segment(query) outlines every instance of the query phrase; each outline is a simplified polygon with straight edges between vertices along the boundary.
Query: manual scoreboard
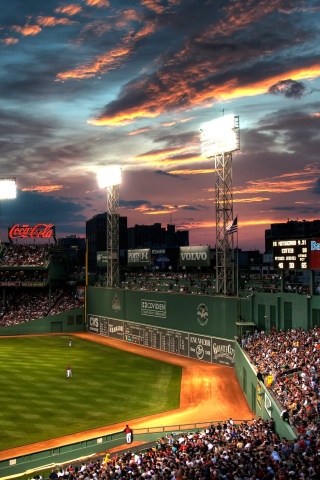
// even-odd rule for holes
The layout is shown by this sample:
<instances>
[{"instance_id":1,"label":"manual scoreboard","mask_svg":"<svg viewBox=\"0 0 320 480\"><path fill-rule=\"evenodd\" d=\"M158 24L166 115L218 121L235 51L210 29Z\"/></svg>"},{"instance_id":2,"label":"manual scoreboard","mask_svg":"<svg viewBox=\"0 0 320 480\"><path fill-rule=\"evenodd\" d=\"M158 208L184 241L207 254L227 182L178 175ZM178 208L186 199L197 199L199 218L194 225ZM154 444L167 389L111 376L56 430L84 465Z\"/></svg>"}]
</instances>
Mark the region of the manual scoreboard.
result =
<instances>
[{"instance_id":1,"label":"manual scoreboard","mask_svg":"<svg viewBox=\"0 0 320 480\"><path fill-rule=\"evenodd\" d=\"M275 269L286 270L305 270L309 269L309 257L310 239L289 239L285 240L273 240L273 264Z\"/></svg>"}]
</instances>

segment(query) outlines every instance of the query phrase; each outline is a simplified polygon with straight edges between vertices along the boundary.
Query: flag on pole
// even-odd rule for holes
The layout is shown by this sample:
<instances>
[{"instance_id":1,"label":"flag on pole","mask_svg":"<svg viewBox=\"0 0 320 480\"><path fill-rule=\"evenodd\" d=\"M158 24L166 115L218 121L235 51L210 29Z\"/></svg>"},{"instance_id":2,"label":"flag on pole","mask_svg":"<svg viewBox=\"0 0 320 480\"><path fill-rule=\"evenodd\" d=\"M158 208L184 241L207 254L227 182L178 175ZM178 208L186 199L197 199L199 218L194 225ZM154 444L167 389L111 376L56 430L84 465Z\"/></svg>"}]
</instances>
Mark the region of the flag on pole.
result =
<instances>
[{"instance_id":1,"label":"flag on pole","mask_svg":"<svg viewBox=\"0 0 320 480\"><path fill-rule=\"evenodd\" d=\"M225 234L232 234L237 232L238 228L238 222L237 215L234 219L227 224L225 230Z\"/></svg>"}]
</instances>

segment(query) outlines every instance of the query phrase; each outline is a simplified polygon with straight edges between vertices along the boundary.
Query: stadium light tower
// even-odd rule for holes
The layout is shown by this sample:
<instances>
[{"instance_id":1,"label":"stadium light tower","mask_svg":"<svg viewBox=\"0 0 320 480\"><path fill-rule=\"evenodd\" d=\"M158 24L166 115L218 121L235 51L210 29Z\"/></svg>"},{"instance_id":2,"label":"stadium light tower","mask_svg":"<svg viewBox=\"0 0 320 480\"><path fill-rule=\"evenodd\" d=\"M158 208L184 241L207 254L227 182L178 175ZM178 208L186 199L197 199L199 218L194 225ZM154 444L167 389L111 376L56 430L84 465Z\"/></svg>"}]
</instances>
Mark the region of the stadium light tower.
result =
<instances>
[{"instance_id":1,"label":"stadium light tower","mask_svg":"<svg viewBox=\"0 0 320 480\"><path fill-rule=\"evenodd\" d=\"M121 168L116 166L111 166L100 170L97 175L99 187L107 190L107 287L114 287L119 285L119 216L117 212L117 209L119 205L119 186L121 183Z\"/></svg>"},{"instance_id":2,"label":"stadium light tower","mask_svg":"<svg viewBox=\"0 0 320 480\"><path fill-rule=\"evenodd\" d=\"M204 124L201 129L201 147L202 155L206 157L215 159L215 179L216 227L216 292L220 294L235 294L235 287L234 248L234 232L231 226L237 226L233 214L232 162L232 152L240 149L240 139L239 116L228 115Z\"/></svg>"},{"instance_id":3,"label":"stadium light tower","mask_svg":"<svg viewBox=\"0 0 320 480\"><path fill-rule=\"evenodd\" d=\"M1 223L1 204L3 200L11 199L15 199L16 197L16 179L15 177L11 177L9 178L0 178L0 225ZM0 237L0 241L1 243L1 239Z\"/></svg>"}]
</instances>

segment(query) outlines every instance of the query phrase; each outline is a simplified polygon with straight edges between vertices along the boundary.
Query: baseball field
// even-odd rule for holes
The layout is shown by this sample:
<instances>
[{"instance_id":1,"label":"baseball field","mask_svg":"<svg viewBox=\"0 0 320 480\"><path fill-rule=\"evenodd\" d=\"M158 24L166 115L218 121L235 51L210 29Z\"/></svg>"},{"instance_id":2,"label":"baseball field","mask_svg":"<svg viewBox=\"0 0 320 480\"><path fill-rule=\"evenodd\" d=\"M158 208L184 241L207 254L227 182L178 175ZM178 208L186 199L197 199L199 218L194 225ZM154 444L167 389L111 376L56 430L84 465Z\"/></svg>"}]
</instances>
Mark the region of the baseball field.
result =
<instances>
[{"instance_id":1,"label":"baseball field","mask_svg":"<svg viewBox=\"0 0 320 480\"><path fill-rule=\"evenodd\" d=\"M0 339L0 366L1 372L0 407L0 424L2 428L0 439L0 451L122 422L179 408L182 368L180 366L115 348L105 344L95 343L83 338L73 336L71 347L67 335L6 337ZM72 378L67 378L66 369L69 364L72 369Z\"/></svg>"}]
</instances>

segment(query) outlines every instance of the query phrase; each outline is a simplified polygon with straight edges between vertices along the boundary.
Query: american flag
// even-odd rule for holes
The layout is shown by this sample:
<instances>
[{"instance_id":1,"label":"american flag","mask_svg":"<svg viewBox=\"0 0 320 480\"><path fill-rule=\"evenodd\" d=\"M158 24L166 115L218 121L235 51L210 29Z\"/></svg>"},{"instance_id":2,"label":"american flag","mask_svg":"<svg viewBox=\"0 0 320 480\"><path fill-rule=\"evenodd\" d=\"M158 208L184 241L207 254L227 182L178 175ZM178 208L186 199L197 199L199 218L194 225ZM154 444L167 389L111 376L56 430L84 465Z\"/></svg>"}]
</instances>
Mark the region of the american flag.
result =
<instances>
[{"instance_id":1,"label":"american flag","mask_svg":"<svg viewBox=\"0 0 320 480\"><path fill-rule=\"evenodd\" d=\"M225 230L225 234L232 234L237 232L238 228L238 220L236 216L234 219L227 224Z\"/></svg>"}]
</instances>

